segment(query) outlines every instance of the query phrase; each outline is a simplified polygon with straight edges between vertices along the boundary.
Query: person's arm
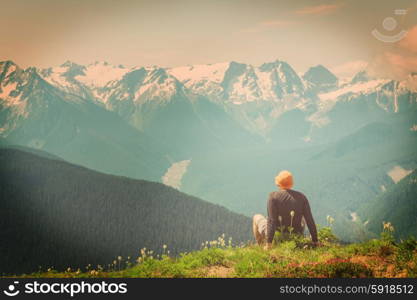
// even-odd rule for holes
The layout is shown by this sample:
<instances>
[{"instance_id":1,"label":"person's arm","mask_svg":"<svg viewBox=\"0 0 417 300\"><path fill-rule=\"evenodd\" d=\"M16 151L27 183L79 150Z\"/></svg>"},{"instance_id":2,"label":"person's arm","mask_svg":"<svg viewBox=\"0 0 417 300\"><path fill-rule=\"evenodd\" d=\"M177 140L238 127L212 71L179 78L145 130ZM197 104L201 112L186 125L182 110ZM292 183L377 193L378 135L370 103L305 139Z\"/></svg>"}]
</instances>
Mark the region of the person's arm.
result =
<instances>
[{"instance_id":1,"label":"person's arm","mask_svg":"<svg viewBox=\"0 0 417 300\"><path fill-rule=\"evenodd\" d=\"M268 200L267 207L268 214L267 223L267 243L270 244L272 243L277 226L278 212L276 205L274 205L273 198L273 193L271 193Z\"/></svg>"},{"instance_id":2,"label":"person's arm","mask_svg":"<svg viewBox=\"0 0 417 300\"><path fill-rule=\"evenodd\" d=\"M311 209L308 201L306 197L305 200L303 210L303 215L307 224L313 242L316 243L318 242L316 225L315 224L311 211Z\"/></svg>"}]
</instances>

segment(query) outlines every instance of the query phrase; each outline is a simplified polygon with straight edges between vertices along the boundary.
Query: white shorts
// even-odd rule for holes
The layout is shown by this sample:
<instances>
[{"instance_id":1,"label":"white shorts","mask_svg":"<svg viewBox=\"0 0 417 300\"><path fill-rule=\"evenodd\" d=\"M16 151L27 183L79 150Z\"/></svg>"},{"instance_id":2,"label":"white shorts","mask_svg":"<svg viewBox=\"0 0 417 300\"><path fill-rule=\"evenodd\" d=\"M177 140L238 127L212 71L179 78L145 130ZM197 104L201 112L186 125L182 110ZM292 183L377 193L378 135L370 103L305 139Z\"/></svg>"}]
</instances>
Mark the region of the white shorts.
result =
<instances>
[{"instance_id":1,"label":"white shorts","mask_svg":"<svg viewBox=\"0 0 417 300\"><path fill-rule=\"evenodd\" d=\"M253 220L257 226L258 230L260 234L266 236L267 230L267 218L260 214L256 214L255 216L254 214Z\"/></svg>"}]
</instances>

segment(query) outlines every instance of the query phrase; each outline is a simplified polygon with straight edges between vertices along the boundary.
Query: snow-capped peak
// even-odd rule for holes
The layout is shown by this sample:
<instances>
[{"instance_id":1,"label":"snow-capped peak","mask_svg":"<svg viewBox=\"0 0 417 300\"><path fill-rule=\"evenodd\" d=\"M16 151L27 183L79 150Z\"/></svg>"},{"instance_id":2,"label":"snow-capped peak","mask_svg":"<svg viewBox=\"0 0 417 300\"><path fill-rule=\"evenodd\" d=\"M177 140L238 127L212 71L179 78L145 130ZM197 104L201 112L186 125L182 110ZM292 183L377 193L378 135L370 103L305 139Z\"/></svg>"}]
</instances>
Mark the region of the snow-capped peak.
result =
<instances>
[{"instance_id":1,"label":"snow-capped peak","mask_svg":"<svg viewBox=\"0 0 417 300\"><path fill-rule=\"evenodd\" d=\"M353 84L343 86L339 89L330 92L319 94L319 98L324 101L336 101L340 96L348 94L364 94L374 92L376 88L380 87L385 84L391 80L377 79L374 80L366 81L360 81Z\"/></svg>"},{"instance_id":2,"label":"snow-capped peak","mask_svg":"<svg viewBox=\"0 0 417 300\"><path fill-rule=\"evenodd\" d=\"M222 63L211 64L203 65L204 64L196 65L192 65L173 68L169 69L168 72L185 84L190 86L198 82L205 81L203 80L219 83L224 79L224 75L230 64L229 62L224 62Z\"/></svg>"},{"instance_id":3,"label":"snow-capped peak","mask_svg":"<svg viewBox=\"0 0 417 300\"><path fill-rule=\"evenodd\" d=\"M375 79L370 76L366 70L362 70L354 75L350 82L351 84L355 84L357 83L371 81L369 80Z\"/></svg>"},{"instance_id":4,"label":"snow-capped peak","mask_svg":"<svg viewBox=\"0 0 417 300\"><path fill-rule=\"evenodd\" d=\"M322 65L318 65L308 69L306 73L303 75L303 79L318 86L329 85L336 85L338 81L338 78L330 71L327 68Z\"/></svg>"},{"instance_id":5,"label":"snow-capped peak","mask_svg":"<svg viewBox=\"0 0 417 300\"><path fill-rule=\"evenodd\" d=\"M69 60L66 61L58 67L67 68L75 68L73 67L77 68L84 67L81 65L76 63Z\"/></svg>"},{"instance_id":6,"label":"snow-capped peak","mask_svg":"<svg viewBox=\"0 0 417 300\"><path fill-rule=\"evenodd\" d=\"M130 70L120 65L118 66L113 66L106 62L97 62L83 66L70 61L67 61L59 66L41 70L40 72L44 79L50 83L66 91L75 90L79 89L79 84L85 85L93 89L103 87L111 81L119 80Z\"/></svg>"},{"instance_id":7,"label":"snow-capped peak","mask_svg":"<svg viewBox=\"0 0 417 300\"><path fill-rule=\"evenodd\" d=\"M186 66L169 69L168 72L177 78L189 89L194 93L209 96L212 100L219 101L225 101L237 104L258 100L267 101L276 101L281 100L288 95L301 95L303 92L303 85L300 78L296 73L287 63L278 60L273 62L264 64L259 67L232 61L222 63L202 65Z\"/></svg>"},{"instance_id":8,"label":"snow-capped peak","mask_svg":"<svg viewBox=\"0 0 417 300\"><path fill-rule=\"evenodd\" d=\"M106 62L96 62L93 64L89 64L84 70L83 74L79 74L79 75L75 77L76 80L90 87L102 87L111 81L119 80L130 70L121 65L117 66L113 66Z\"/></svg>"},{"instance_id":9,"label":"snow-capped peak","mask_svg":"<svg viewBox=\"0 0 417 300\"><path fill-rule=\"evenodd\" d=\"M175 77L168 73L162 68L154 66L150 67L144 67L132 70L126 73L120 80L114 81L97 93L97 98L108 107L118 107L120 103L124 102L128 100L134 103L139 104L150 101L154 101L162 103L170 101L171 98L178 93L183 93L183 86Z\"/></svg>"}]
</instances>

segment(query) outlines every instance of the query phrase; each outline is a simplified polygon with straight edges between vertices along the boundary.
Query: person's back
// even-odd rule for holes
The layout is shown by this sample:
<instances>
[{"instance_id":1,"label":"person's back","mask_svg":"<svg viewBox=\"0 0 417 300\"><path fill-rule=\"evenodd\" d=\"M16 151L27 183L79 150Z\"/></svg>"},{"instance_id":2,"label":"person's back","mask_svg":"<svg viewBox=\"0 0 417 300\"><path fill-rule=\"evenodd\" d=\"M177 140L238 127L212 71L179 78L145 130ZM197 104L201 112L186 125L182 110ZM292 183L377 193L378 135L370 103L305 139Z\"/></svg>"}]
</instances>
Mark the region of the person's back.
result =
<instances>
[{"instance_id":1,"label":"person's back","mask_svg":"<svg viewBox=\"0 0 417 300\"><path fill-rule=\"evenodd\" d=\"M288 232L290 227L294 230L291 232L302 234L304 230L303 219L304 218L310 232L313 242L317 244L317 232L315 224L307 198L300 192L291 189L293 184L292 174L287 171L282 171L275 179L276 183L280 188L280 190L270 193L267 204L268 216L267 220L261 215L255 215L253 219L253 227L254 235L258 243L261 244L266 240L268 247L272 242L275 232L279 228L283 231Z\"/></svg>"}]
</instances>

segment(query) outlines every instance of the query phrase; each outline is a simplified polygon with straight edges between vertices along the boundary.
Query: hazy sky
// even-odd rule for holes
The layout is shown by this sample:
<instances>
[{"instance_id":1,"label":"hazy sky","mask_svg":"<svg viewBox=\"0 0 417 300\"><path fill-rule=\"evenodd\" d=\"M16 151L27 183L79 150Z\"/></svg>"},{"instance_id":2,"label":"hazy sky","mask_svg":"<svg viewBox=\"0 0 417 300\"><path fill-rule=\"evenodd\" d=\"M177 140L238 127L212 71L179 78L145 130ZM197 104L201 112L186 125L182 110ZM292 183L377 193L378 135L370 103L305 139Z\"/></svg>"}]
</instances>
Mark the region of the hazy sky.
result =
<instances>
[{"instance_id":1,"label":"hazy sky","mask_svg":"<svg viewBox=\"0 0 417 300\"><path fill-rule=\"evenodd\" d=\"M0 0L0 60L11 59L23 67L32 66L45 67L58 65L68 60L83 64L101 60L129 66L144 65L176 66L183 65L235 61L259 64L277 59L288 61L298 72L320 63L343 74L345 68L351 68L373 59L380 54L391 50L395 45L379 41L370 34L374 28L388 34L381 24L386 17L394 17L398 24L392 34L403 29L411 29L417 22L417 1L403 0L337 0L333 1L307 0L288 1L244 0L210 0L202 1L168 0L164 1L94 0ZM408 9L406 16L394 16L394 9Z\"/></svg>"}]
</instances>

